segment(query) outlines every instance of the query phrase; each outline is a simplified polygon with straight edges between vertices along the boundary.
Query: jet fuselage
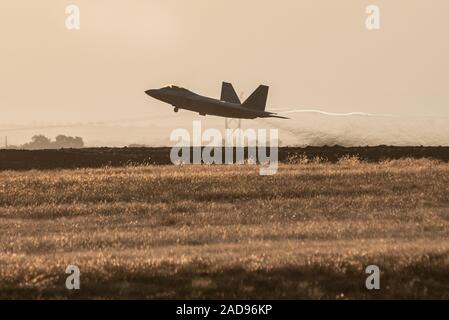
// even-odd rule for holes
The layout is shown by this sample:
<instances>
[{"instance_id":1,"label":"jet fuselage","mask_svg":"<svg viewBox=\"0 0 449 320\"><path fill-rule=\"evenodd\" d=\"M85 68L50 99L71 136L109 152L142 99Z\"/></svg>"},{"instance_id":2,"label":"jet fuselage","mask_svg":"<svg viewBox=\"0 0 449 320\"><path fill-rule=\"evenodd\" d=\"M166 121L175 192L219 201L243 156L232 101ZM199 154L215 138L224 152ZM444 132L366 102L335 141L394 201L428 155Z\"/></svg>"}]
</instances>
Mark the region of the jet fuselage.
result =
<instances>
[{"instance_id":1,"label":"jet fuselage","mask_svg":"<svg viewBox=\"0 0 449 320\"><path fill-rule=\"evenodd\" d=\"M173 86L170 86L159 89L153 89L145 91L146 94L156 99L174 106L176 113L179 109L183 109L196 112L203 116L210 115L230 118L251 119L259 118L274 117L275 115L269 112L247 108L241 104L224 101L200 95L183 88Z\"/></svg>"}]
</instances>

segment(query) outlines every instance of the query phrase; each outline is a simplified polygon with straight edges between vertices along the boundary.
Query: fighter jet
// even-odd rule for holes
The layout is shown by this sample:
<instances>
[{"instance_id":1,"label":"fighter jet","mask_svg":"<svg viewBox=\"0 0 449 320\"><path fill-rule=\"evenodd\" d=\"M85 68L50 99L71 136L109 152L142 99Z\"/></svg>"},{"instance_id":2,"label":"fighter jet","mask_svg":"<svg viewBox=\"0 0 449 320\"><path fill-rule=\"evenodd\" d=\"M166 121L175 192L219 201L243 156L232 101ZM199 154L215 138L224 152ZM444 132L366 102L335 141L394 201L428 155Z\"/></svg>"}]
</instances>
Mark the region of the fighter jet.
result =
<instances>
[{"instance_id":1,"label":"fighter jet","mask_svg":"<svg viewBox=\"0 0 449 320\"><path fill-rule=\"evenodd\" d=\"M280 116L275 113L265 111L269 87L261 84L248 98L245 102L241 103L231 83L223 82L220 100L200 95L186 89L173 85L167 86L160 89L153 89L145 91L146 94L160 101L170 104L174 107L174 111L177 112L182 109L196 112L203 116L210 115L229 118L247 119L266 118L275 118L290 119L285 117Z\"/></svg>"}]
</instances>

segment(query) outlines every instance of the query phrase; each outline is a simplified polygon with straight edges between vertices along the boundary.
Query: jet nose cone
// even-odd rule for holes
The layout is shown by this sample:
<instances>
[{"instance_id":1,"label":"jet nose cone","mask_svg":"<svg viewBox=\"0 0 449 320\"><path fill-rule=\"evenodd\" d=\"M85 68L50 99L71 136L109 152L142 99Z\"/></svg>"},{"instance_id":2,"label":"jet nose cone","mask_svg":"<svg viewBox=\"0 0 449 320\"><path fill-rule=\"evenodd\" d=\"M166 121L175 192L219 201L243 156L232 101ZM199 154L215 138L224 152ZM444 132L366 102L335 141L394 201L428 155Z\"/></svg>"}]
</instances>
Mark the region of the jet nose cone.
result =
<instances>
[{"instance_id":1,"label":"jet nose cone","mask_svg":"<svg viewBox=\"0 0 449 320\"><path fill-rule=\"evenodd\" d=\"M146 93L146 94L152 97L154 97L156 93L157 90L151 89L144 92Z\"/></svg>"}]
</instances>

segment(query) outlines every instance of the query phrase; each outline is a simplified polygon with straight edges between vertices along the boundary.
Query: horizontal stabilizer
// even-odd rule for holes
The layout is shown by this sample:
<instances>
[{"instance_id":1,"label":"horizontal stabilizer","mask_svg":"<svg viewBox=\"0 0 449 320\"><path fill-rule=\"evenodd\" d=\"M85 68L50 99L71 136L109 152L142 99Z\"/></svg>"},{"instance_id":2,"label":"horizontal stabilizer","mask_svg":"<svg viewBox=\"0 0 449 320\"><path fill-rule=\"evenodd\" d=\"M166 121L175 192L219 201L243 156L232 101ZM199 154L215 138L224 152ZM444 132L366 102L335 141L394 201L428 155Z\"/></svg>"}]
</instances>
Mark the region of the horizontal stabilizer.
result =
<instances>
[{"instance_id":1,"label":"horizontal stabilizer","mask_svg":"<svg viewBox=\"0 0 449 320\"><path fill-rule=\"evenodd\" d=\"M271 114L271 115L267 117L271 118L286 119L291 119L289 118L284 116L280 116L276 114Z\"/></svg>"}]
</instances>

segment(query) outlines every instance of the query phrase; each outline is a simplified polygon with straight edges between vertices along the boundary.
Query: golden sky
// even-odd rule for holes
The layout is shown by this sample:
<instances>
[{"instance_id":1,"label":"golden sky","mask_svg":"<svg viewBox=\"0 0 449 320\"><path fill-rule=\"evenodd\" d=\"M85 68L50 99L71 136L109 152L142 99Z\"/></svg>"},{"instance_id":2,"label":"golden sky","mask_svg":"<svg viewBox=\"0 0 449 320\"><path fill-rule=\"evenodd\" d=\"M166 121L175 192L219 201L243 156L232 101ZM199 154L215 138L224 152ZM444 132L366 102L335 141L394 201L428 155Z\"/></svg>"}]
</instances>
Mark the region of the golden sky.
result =
<instances>
[{"instance_id":1,"label":"golden sky","mask_svg":"<svg viewBox=\"0 0 449 320\"><path fill-rule=\"evenodd\" d=\"M449 42L447 37L449 28L449 2L445 0L373 0L369 1L353 0L243 0L70 0L5 0L0 2L0 36L1 48L0 71L0 123L53 122L57 123L105 121L136 117L154 117L154 122L171 121L172 109L143 95L144 90L172 83L187 87L195 92L218 97L222 80L233 82L238 92L247 96L261 83L270 85L269 108L294 108L317 109L333 112L363 112L384 114L449 116ZM70 31L65 28L65 7L69 4L77 4L81 11L81 30ZM365 29L366 7L371 4L379 5L381 12L381 29L376 31ZM178 119L191 119L193 115L185 112L177 115Z\"/></svg>"}]
</instances>

